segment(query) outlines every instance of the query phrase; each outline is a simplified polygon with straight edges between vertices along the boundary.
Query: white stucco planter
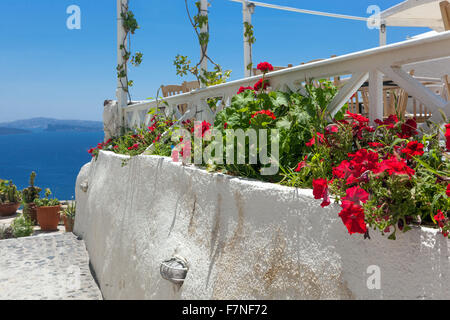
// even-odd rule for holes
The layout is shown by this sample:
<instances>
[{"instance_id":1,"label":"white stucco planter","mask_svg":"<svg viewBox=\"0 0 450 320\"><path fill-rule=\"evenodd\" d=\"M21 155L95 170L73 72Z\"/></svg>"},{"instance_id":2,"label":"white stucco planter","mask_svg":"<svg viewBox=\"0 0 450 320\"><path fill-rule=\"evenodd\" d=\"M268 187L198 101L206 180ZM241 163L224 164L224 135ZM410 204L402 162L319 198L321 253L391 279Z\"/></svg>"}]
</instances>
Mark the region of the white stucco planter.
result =
<instances>
[{"instance_id":1,"label":"white stucco planter","mask_svg":"<svg viewBox=\"0 0 450 320\"><path fill-rule=\"evenodd\" d=\"M433 229L421 228L399 235L397 241L390 241L375 232L371 232L372 240L363 240L363 236L349 236L338 215L339 206L322 209L319 201L314 200L310 190L302 190L210 173L173 162L169 159L155 156L141 156L134 158L123 168L122 161L128 157L102 151L98 159L84 166L77 179L77 213L75 232L84 239L103 294L106 299L407 299L450 299L450 270L448 241ZM160 262L177 254L187 259L190 268L181 290L160 277ZM381 273L381 290L367 288L368 266L379 266Z\"/></svg>"}]
</instances>

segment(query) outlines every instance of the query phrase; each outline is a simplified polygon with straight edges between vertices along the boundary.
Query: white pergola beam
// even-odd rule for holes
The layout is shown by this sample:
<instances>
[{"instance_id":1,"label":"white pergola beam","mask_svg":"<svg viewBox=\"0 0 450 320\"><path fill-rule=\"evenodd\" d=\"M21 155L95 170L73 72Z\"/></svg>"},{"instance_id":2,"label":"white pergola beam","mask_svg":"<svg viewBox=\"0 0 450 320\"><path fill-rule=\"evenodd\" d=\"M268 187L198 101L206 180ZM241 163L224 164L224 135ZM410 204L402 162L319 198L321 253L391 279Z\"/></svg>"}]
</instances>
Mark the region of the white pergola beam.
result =
<instances>
[{"instance_id":1,"label":"white pergola beam","mask_svg":"<svg viewBox=\"0 0 450 320\"><path fill-rule=\"evenodd\" d=\"M369 118L372 125L375 124L375 120L379 119L383 120L383 113L384 109L383 102L383 76L381 72L375 69L374 69L369 72Z\"/></svg>"},{"instance_id":2,"label":"white pergola beam","mask_svg":"<svg viewBox=\"0 0 450 320\"><path fill-rule=\"evenodd\" d=\"M242 1L243 9L243 27L244 49L244 73L245 77L250 77L253 75L252 60L252 46L249 41L248 36L247 38L245 34L246 30L245 25L247 23L251 25L252 21L252 11L250 7L250 2L249 4L248 0L244 0Z\"/></svg>"},{"instance_id":3,"label":"white pergola beam","mask_svg":"<svg viewBox=\"0 0 450 320\"><path fill-rule=\"evenodd\" d=\"M357 92L364 82L366 82L369 77L369 73L357 73L352 76L352 78L347 81L345 85L341 88L328 107L328 110L332 117L346 104L356 91Z\"/></svg>"},{"instance_id":4,"label":"white pergola beam","mask_svg":"<svg viewBox=\"0 0 450 320\"><path fill-rule=\"evenodd\" d=\"M121 15L122 11L122 7L128 7L128 0L117 0L117 65L124 65L125 75L127 72L127 67L123 57L125 53L127 40L126 37L126 32L123 26L123 19ZM118 102L118 106L120 114L122 114L122 109L126 107L128 102L127 91L127 86L128 86L126 78L117 78L117 84L116 95ZM125 43L125 49L120 47Z\"/></svg>"},{"instance_id":5,"label":"white pergola beam","mask_svg":"<svg viewBox=\"0 0 450 320\"><path fill-rule=\"evenodd\" d=\"M208 71L208 62L206 57L207 53L207 47L203 47L200 52L202 61L200 67L200 68L202 76L204 72ZM200 5L201 15L204 16L208 16L208 0L200 0ZM202 33L209 33L208 26L209 23L203 25L200 31ZM201 84L202 87L204 87L204 84Z\"/></svg>"},{"instance_id":6,"label":"white pergola beam","mask_svg":"<svg viewBox=\"0 0 450 320\"><path fill-rule=\"evenodd\" d=\"M388 67L382 69L383 73L388 77L393 80L396 84L404 89L408 94L412 96L418 100L423 104L429 108L433 114L432 121L438 121L441 115L440 114L439 109L443 110L449 117L450 113L450 109L447 101L446 101L441 97L432 92L430 89L424 86L416 79L411 76L398 66Z\"/></svg>"}]
</instances>

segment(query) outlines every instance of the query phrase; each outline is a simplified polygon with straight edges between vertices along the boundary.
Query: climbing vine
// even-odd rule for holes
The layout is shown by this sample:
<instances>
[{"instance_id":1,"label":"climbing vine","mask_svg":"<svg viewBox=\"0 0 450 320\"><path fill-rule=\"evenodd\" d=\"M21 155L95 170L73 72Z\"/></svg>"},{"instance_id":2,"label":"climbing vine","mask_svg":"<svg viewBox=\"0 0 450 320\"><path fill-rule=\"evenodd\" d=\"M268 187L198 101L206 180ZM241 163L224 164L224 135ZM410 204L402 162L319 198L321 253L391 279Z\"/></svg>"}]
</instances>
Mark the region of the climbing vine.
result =
<instances>
[{"instance_id":1,"label":"climbing vine","mask_svg":"<svg viewBox=\"0 0 450 320\"><path fill-rule=\"evenodd\" d=\"M131 49L131 35L134 35L139 26L133 12L129 8L128 4L122 4L121 11L121 15L123 27L125 31L125 36L123 42L120 46L120 49L123 50L123 63L117 66L117 75L121 82L122 89L128 93L128 98L131 102L131 96L128 88L133 86L133 80L128 80L127 66L129 61L135 67L139 66L142 62L143 58L143 53L137 52L132 56ZM128 40L128 46L127 43L127 38Z\"/></svg>"},{"instance_id":2,"label":"climbing vine","mask_svg":"<svg viewBox=\"0 0 450 320\"><path fill-rule=\"evenodd\" d=\"M254 35L254 29L253 25L247 22L244 22L244 35L251 48L252 46L256 41L256 39ZM246 66L247 70L252 70L253 64L252 62L251 62ZM252 50L250 50L250 61L252 61L253 61L252 56Z\"/></svg>"},{"instance_id":3,"label":"climbing vine","mask_svg":"<svg viewBox=\"0 0 450 320\"><path fill-rule=\"evenodd\" d=\"M201 4L200 1L195 2L198 13L192 17L190 13L187 0L185 0L186 11L190 22L197 36L201 50L201 56L199 62L193 66L191 61L188 57L179 54L175 57L174 64L176 68L176 74L180 76L186 76L188 72L195 76L199 82L206 86L210 86L226 82L229 78L232 70L227 70L223 71L221 66L213 61L208 55L207 51L210 39L209 34L209 23L208 16L202 14ZM214 65L214 71L200 70L200 67L205 58ZM207 26L207 32L202 32L203 26Z\"/></svg>"}]
</instances>

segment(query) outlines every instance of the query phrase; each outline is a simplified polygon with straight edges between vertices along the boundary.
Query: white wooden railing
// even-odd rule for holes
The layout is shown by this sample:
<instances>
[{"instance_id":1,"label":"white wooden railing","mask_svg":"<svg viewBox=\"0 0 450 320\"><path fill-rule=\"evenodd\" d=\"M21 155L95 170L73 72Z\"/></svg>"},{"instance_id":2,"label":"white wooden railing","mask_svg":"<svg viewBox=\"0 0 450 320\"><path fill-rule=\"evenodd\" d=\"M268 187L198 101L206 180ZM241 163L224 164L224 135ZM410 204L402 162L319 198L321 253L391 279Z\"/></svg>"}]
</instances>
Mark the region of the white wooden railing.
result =
<instances>
[{"instance_id":1,"label":"white wooden railing","mask_svg":"<svg viewBox=\"0 0 450 320\"><path fill-rule=\"evenodd\" d=\"M366 50L270 73L266 76L270 81L270 87L274 90L281 90L304 91L305 80L328 78L339 76L351 76L340 89L337 95L328 107L331 113L336 113L365 82L369 80L369 117L372 121L383 116L383 74L428 108L433 114L432 120L437 122L441 120L439 109L450 116L450 105L446 100L439 96L405 71L402 67L407 64L427 61L446 57L450 57L450 31L427 38L406 41L372 49ZM181 116L176 106L187 103L190 117L194 117L198 120L205 120L212 121L216 113L225 107L229 106L231 98L235 95L240 86L253 86L262 76L255 76L219 85L195 90L191 92L170 97L164 99L169 107L165 108L166 113L174 112L179 120ZM151 117L147 114L150 109L158 107L158 102L153 100L140 102L126 107L122 111L124 124L128 127L147 125ZM221 97L221 104L213 112L206 102L207 98Z\"/></svg>"}]
</instances>

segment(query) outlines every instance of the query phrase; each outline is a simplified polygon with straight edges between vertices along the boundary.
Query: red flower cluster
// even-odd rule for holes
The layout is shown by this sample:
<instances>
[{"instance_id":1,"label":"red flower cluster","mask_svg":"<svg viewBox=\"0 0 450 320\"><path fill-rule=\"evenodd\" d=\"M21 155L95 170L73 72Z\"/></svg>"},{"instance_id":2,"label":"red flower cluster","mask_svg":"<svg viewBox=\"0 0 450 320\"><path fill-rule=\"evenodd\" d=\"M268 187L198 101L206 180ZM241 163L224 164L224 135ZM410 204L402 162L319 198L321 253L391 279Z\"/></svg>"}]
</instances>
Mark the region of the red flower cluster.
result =
<instances>
[{"instance_id":1,"label":"red flower cluster","mask_svg":"<svg viewBox=\"0 0 450 320\"><path fill-rule=\"evenodd\" d=\"M266 73L274 70L273 66L270 63L266 62L262 62L257 65L257 69L264 73Z\"/></svg>"},{"instance_id":2,"label":"red flower cluster","mask_svg":"<svg viewBox=\"0 0 450 320\"><path fill-rule=\"evenodd\" d=\"M401 127L401 131L398 135L399 137L403 139L407 139L418 134L417 129L417 123L415 118L411 119L408 119Z\"/></svg>"},{"instance_id":3,"label":"red flower cluster","mask_svg":"<svg viewBox=\"0 0 450 320\"><path fill-rule=\"evenodd\" d=\"M267 80L260 79L254 86L254 88L253 88L255 91L266 90L269 85L269 81Z\"/></svg>"},{"instance_id":4,"label":"red flower cluster","mask_svg":"<svg viewBox=\"0 0 450 320\"><path fill-rule=\"evenodd\" d=\"M407 159L410 159L415 156L422 156L424 153L424 149L423 151L424 146L423 144L418 142L419 141L412 141L407 144L406 148L404 148L400 151L403 153L407 155Z\"/></svg>"},{"instance_id":5,"label":"red flower cluster","mask_svg":"<svg viewBox=\"0 0 450 320\"><path fill-rule=\"evenodd\" d=\"M139 149L140 144L138 143L134 144L133 146L129 147L128 146L128 150L135 150Z\"/></svg>"},{"instance_id":6,"label":"red flower cluster","mask_svg":"<svg viewBox=\"0 0 450 320\"><path fill-rule=\"evenodd\" d=\"M446 194L449 198L450 196L450 185L449 183L447 187Z\"/></svg>"},{"instance_id":7,"label":"red flower cluster","mask_svg":"<svg viewBox=\"0 0 450 320\"><path fill-rule=\"evenodd\" d=\"M446 131L445 135L446 141L446 147L447 151L450 151L450 123L445 125Z\"/></svg>"},{"instance_id":8,"label":"red flower cluster","mask_svg":"<svg viewBox=\"0 0 450 320\"><path fill-rule=\"evenodd\" d=\"M328 183L327 179L319 178L321 179L314 179L313 182L313 194L315 199L323 199L323 201L321 205L323 207L329 206L331 202L330 200L328 187Z\"/></svg>"},{"instance_id":9,"label":"red flower cluster","mask_svg":"<svg viewBox=\"0 0 450 320\"><path fill-rule=\"evenodd\" d=\"M352 124L352 128L354 136L355 136L360 140L362 140L364 131L369 132L374 132L375 130L373 127L368 125L369 121L369 119L361 115L352 113L348 111L347 110L347 115L354 120Z\"/></svg>"},{"instance_id":10,"label":"red flower cluster","mask_svg":"<svg viewBox=\"0 0 450 320\"><path fill-rule=\"evenodd\" d=\"M299 163L298 164L297 168L293 171L297 172L301 172L302 169L307 166L307 162L306 161L308 157L306 156L305 156L303 161Z\"/></svg>"},{"instance_id":11,"label":"red flower cluster","mask_svg":"<svg viewBox=\"0 0 450 320\"><path fill-rule=\"evenodd\" d=\"M318 143L324 143L326 141L324 135L321 133L317 132L315 136L308 142L306 144L307 147L311 147L316 144L316 135L318 139Z\"/></svg>"},{"instance_id":12,"label":"red flower cluster","mask_svg":"<svg viewBox=\"0 0 450 320\"><path fill-rule=\"evenodd\" d=\"M254 91L254 88L252 87L243 87L241 86L238 91L237 94L240 94L248 90Z\"/></svg>"},{"instance_id":13,"label":"red flower cluster","mask_svg":"<svg viewBox=\"0 0 450 320\"><path fill-rule=\"evenodd\" d=\"M112 139L110 139L107 141L102 143L98 143L97 147L93 148L90 148L88 151L89 155L90 153L92 157L95 157L96 155L96 151L101 150L105 147L111 143Z\"/></svg>"},{"instance_id":14,"label":"red flower cluster","mask_svg":"<svg viewBox=\"0 0 450 320\"><path fill-rule=\"evenodd\" d=\"M207 121L203 121L200 125L196 123L192 129L191 128L191 133L194 133L195 131L196 136L200 138L201 137L203 138L206 132L210 129L212 125L208 122Z\"/></svg>"},{"instance_id":15,"label":"red flower cluster","mask_svg":"<svg viewBox=\"0 0 450 320\"><path fill-rule=\"evenodd\" d=\"M259 115L264 115L268 116L274 120L276 120L276 117L272 111L268 110L263 110L253 113L251 117L252 119Z\"/></svg>"}]
</instances>

